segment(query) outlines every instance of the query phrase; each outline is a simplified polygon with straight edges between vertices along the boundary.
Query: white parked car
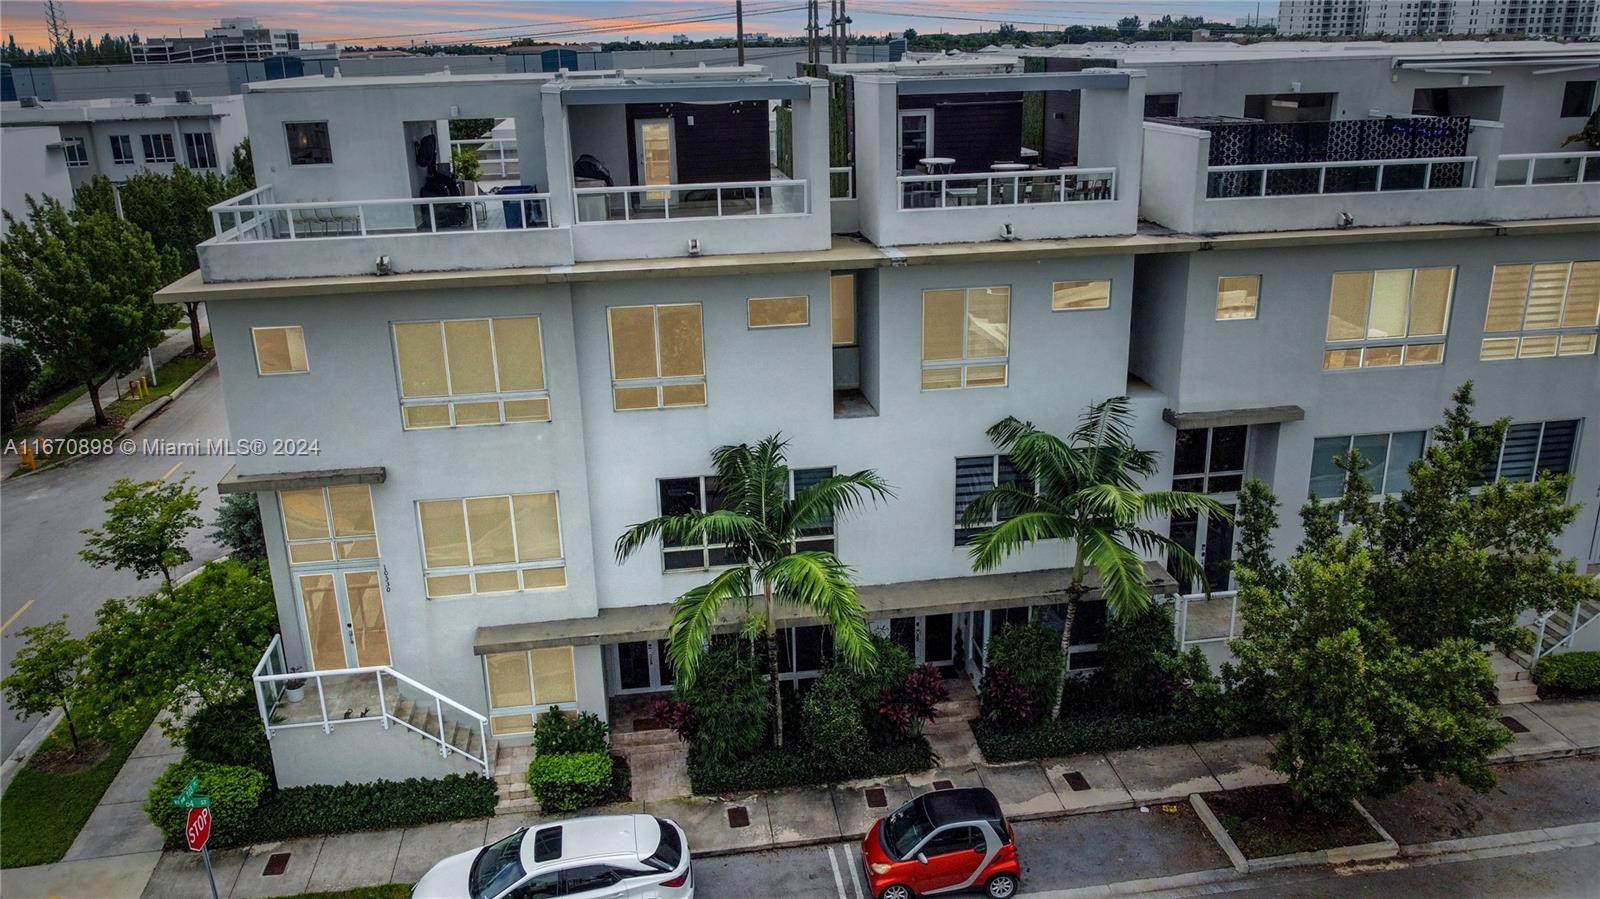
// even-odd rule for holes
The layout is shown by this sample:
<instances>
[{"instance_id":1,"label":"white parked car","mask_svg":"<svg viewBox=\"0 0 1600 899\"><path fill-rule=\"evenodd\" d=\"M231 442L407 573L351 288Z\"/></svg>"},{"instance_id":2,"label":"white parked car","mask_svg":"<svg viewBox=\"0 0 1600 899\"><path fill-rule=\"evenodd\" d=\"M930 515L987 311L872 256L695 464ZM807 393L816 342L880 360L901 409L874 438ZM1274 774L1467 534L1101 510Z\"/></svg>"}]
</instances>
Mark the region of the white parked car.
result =
<instances>
[{"instance_id":1,"label":"white parked car","mask_svg":"<svg viewBox=\"0 0 1600 899\"><path fill-rule=\"evenodd\" d=\"M688 839L676 822L646 815L615 815L572 819L524 828L488 846L449 857L438 863L412 888L411 899L567 899L693 899Z\"/></svg>"}]
</instances>

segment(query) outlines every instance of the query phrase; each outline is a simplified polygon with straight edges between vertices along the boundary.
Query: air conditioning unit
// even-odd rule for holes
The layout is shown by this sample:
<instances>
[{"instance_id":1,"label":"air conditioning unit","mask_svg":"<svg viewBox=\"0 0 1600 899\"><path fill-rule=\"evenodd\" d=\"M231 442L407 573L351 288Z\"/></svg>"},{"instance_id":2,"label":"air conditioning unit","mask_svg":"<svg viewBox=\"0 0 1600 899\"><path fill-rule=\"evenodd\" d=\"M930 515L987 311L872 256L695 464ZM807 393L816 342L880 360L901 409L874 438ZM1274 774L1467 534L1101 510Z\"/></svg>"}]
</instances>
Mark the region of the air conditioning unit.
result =
<instances>
[{"instance_id":1,"label":"air conditioning unit","mask_svg":"<svg viewBox=\"0 0 1600 899\"><path fill-rule=\"evenodd\" d=\"M183 89L175 90L175 102L180 103L193 103L193 94L191 90Z\"/></svg>"},{"instance_id":2,"label":"air conditioning unit","mask_svg":"<svg viewBox=\"0 0 1600 899\"><path fill-rule=\"evenodd\" d=\"M150 105L152 102L152 95L144 92L134 93L134 103L137 105Z\"/></svg>"},{"instance_id":3,"label":"air conditioning unit","mask_svg":"<svg viewBox=\"0 0 1600 899\"><path fill-rule=\"evenodd\" d=\"M21 108L37 108L40 106L39 99L37 96L22 96L19 100Z\"/></svg>"}]
</instances>

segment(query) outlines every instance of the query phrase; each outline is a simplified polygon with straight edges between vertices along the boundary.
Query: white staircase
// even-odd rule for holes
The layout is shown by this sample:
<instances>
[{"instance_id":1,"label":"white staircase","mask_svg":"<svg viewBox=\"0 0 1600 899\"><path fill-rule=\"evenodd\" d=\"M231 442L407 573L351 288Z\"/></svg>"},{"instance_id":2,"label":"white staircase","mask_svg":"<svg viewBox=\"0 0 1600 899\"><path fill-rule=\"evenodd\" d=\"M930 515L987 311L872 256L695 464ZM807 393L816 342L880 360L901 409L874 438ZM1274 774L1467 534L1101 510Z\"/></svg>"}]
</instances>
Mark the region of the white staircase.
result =
<instances>
[{"instance_id":1,"label":"white staircase","mask_svg":"<svg viewBox=\"0 0 1600 899\"><path fill-rule=\"evenodd\" d=\"M1585 598L1570 607L1557 609L1540 617L1533 626L1537 643L1531 652L1517 651L1512 654L1513 660L1530 670L1541 656L1570 648L1576 635L1587 628L1600 626L1593 623L1600 614L1600 602Z\"/></svg>"}]
</instances>

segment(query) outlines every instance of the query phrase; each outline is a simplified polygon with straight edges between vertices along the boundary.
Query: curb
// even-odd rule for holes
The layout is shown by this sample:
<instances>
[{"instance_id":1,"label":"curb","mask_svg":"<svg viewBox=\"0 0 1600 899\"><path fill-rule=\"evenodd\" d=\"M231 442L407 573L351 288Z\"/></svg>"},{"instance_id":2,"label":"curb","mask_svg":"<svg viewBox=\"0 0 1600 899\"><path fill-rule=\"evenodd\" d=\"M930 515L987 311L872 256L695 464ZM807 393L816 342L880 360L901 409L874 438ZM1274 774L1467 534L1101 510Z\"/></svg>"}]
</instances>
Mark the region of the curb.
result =
<instances>
[{"instance_id":1,"label":"curb","mask_svg":"<svg viewBox=\"0 0 1600 899\"><path fill-rule=\"evenodd\" d=\"M1242 873L1253 873L1288 868L1321 865L1334 865L1394 858L1400 855L1401 847L1383 827L1356 801L1352 801L1352 806L1383 839L1376 842L1300 852L1258 859L1247 859L1236 843L1221 824L1200 794L1190 794L1189 799L1210 834L1228 857L1235 871Z\"/></svg>"},{"instance_id":2,"label":"curb","mask_svg":"<svg viewBox=\"0 0 1600 899\"><path fill-rule=\"evenodd\" d=\"M0 765L0 792L8 787L17 770L33 756L61 719L63 714L60 708L56 708L39 721L11 754Z\"/></svg>"},{"instance_id":3,"label":"curb","mask_svg":"<svg viewBox=\"0 0 1600 899\"><path fill-rule=\"evenodd\" d=\"M1249 863L1235 842L1220 823L1201 795L1197 793L1189 796L1189 801L1208 832L1223 850L1235 871L1242 873L1249 872Z\"/></svg>"}]
</instances>

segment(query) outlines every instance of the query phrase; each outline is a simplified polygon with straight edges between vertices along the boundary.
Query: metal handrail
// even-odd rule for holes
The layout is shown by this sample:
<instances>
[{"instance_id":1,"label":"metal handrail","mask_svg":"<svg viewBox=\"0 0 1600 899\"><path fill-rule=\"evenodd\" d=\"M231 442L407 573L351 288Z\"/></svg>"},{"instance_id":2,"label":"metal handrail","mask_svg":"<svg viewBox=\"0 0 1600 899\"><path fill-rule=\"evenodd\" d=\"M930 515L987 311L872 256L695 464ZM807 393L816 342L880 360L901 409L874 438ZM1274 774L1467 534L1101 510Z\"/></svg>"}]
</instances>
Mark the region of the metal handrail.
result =
<instances>
[{"instance_id":1,"label":"metal handrail","mask_svg":"<svg viewBox=\"0 0 1600 899\"><path fill-rule=\"evenodd\" d=\"M634 221L632 205L627 199L634 194L660 194L659 206L652 205L646 209L660 209L661 216L640 216L639 221L672 220L673 193L688 191L715 191L715 215L680 216L680 218L730 218L747 216L800 215L809 213L809 199L806 181L795 178L761 181L677 183L645 185L623 185L607 187L574 187L573 192L576 199L592 196L623 198L621 219L610 218L608 204L606 218L585 220L583 204L575 202L577 224L599 224L619 221L628 222ZM754 212L723 212L723 191L754 190ZM802 200L800 210L780 213L774 209L776 193L779 188L798 188ZM772 198L766 211L761 207L761 191L764 187L772 192Z\"/></svg>"},{"instance_id":2,"label":"metal handrail","mask_svg":"<svg viewBox=\"0 0 1600 899\"><path fill-rule=\"evenodd\" d=\"M1224 165L1207 167L1207 199L1249 199L1262 197L1324 195L1384 192L1384 172L1390 168L1411 168L1419 165L1424 167L1423 184L1418 188L1400 188L1389 191L1471 189L1476 176L1477 156L1453 156L1403 159L1362 160ZM1372 190L1345 191L1325 189L1328 170L1376 168L1376 180ZM1269 180L1268 174L1277 171L1312 171L1318 171L1316 189L1302 192L1268 193ZM1211 175L1260 172L1259 182L1252 193L1215 196L1211 194ZM1438 187L1433 186L1434 169L1440 165L1464 165L1460 184Z\"/></svg>"},{"instance_id":3,"label":"metal handrail","mask_svg":"<svg viewBox=\"0 0 1600 899\"><path fill-rule=\"evenodd\" d=\"M1576 151L1572 152L1556 152L1501 154L1498 158L1494 187L1531 186L1556 186L1569 184L1600 183L1600 151ZM1573 180L1535 181L1539 159L1574 159L1579 160ZM1507 162L1515 163L1524 162L1523 178L1519 181L1502 182L1500 172Z\"/></svg>"},{"instance_id":4,"label":"metal handrail","mask_svg":"<svg viewBox=\"0 0 1600 899\"><path fill-rule=\"evenodd\" d=\"M977 173L910 175L895 176L899 187L898 207L905 211L923 211L928 209L969 208L965 206L951 207L949 193L953 183L957 190L983 185L988 201L975 207L993 206L1041 205L1072 202L1108 202L1116 199L1116 169L1112 167L1070 167L1051 169L1026 169L1014 171ZM909 186L921 184L939 184L938 202L935 206L922 207L905 205ZM1022 186L1052 179L1056 181L1055 200L1022 201ZM1105 185L1107 195L1102 197L1072 196L1068 189L1068 178L1074 179L1074 185ZM995 183L1010 184L1010 199L995 203Z\"/></svg>"},{"instance_id":5,"label":"metal handrail","mask_svg":"<svg viewBox=\"0 0 1600 899\"><path fill-rule=\"evenodd\" d=\"M1590 615L1587 620L1580 621L1584 598L1580 596L1574 602L1570 615L1567 633L1553 643L1547 650L1544 646L1544 638L1549 622L1559 610L1553 609L1542 614L1536 621L1535 643L1530 664L1530 669L1543 655L1552 653L1564 646L1572 644L1577 633L1600 619L1600 613ZM1595 581L1600 581L1600 575L1593 575Z\"/></svg>"}]
</instances>

